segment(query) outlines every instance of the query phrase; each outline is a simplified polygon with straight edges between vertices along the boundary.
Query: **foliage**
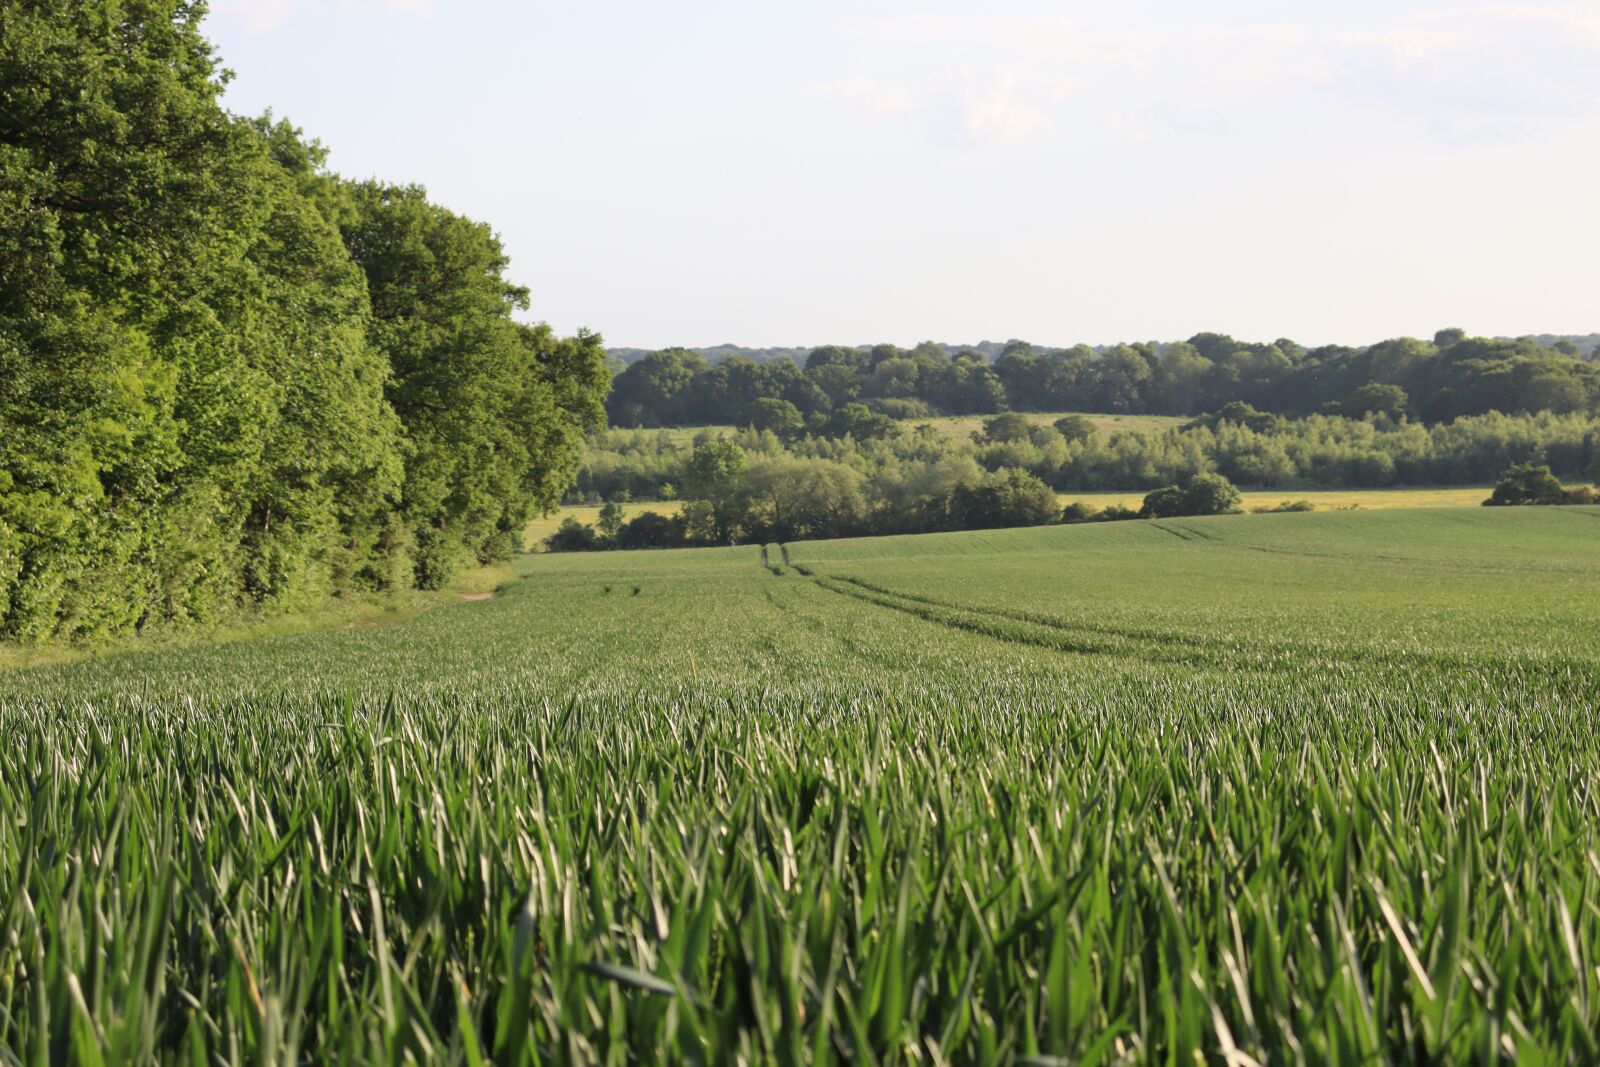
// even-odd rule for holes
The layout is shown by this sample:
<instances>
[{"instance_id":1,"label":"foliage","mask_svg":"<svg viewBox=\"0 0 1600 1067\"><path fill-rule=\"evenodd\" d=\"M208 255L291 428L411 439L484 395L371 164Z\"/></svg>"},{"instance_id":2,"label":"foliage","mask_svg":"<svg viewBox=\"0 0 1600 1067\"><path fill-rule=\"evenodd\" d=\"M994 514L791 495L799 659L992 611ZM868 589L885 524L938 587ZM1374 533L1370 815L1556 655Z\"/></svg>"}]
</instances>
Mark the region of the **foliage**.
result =
<instances>
[{"instance_id":1,"label":"foliage","mask_svg":"<svg viewBox=\"0 0 1600 1067\"><path fill-rule=\"evenodd\" d=\"M1087 416L1080 414L1070 414L1054 421L1053 427L1068 443L1084 443L1097 439L1099 434L1094 424Z\"/></svg>"},{"instance_id":2,"label":"foliage","mask_svg":"<svg viewBox=\"0 0 1600 1067\"><path fill-rule=\"evenodd\" d=\"M1212 473L1201 473L1190 477L1182 487L1168 485L1145 496L1142 511L1143 516L1155 518L1218 515L1239 512L1240 495L1237 489L1222 476Z\"/></svg>"},{"instance_id":3,"label":"foliage","mask_svg":"<svg viewBox=\"0 0 1600 1067\"><path fill-rule=\"evenodd\" d=\"M957 485L951 493L948 504L948 529L971 530L1041 525L1060 521L1059 509L1054 492L1038 478L1018 470L1006 470L992 475L973 485Z\"/></svg>"},{"instance_id":4,"label":"foliage","mask_svg":"<svg viewBox=\"0 0 1600 1067\"><path fill-rule=\"evenodd\" d=\"M1484 501L1486 506L1537 505L1560 505L1568 502L1564 486L1547 465L1514 464L1503 473L1497 482L1490 498Z\"/></svg>"},{"instance_id":5,"label":"foliage","mask_svg":"<svg viewBox=\"0 0 1600 1067\"><path fill-rule=\"evenodd\" d=\"M1512 508L1172 520L1179 537L1142 523L791 545L776 577L754 549L533 557L494 601L443 608L399 624L108 659L0 676L0 1043L21 1063L382 1062L937 1062L1594 1062L1600 1014L1591 964L1600 945L1600 799L1600 622L1584 592L1600 579L1589 514Z\"/></svg>"},{"instance_id":6,"label":"foliage","mask_svg":"<svg viewBox=\"0 0 1600 1067\"><path fill-rule=\"evenodd\" d=\"M1183 342L1047 349L1012 341L992 359L983 352L924 343L909 351L888 344L859 349L824 345L796 361L781 357L762 364L738 353L713 364L697 353L676 348L646 355L619 373L608 409L613 423L624 427L746 423L746 411L760 398L791 403L815 433L845 404L858 403L890 416L1072 410L1193 415L1238 403L1269 413L1297 416L1318 412L1398 418L1408 414L1432 423L1491 412L1600 414L1600 368L1556 342L1487 340L1446 329L1431 342L1402 337L1362 349L1331 345L1307 351L1292 341L1245 342L1220 334L1198 334Z\"/></svg>"},{"instance_id":7,"label":"foliage","mask_svg":"<svg viewBox=\"0 0 1600 1067\"><path fill-rule=\"evenodd\" d=\"M746 410L742 423L758 431L769 431L781 438L791 437L804 430L805 420L794 404L787 400L763 396L752 402Z\"/></svg>"},{"instance_id":8,"label":"foliage","mask_svg":"<svg viewBox=\"0 0 1600 1067\"><path fill-rule=\"evenodd\" d=\"M747 453L827 460L849 466L864 477L869 500L905 480L963 466L973 478L983 470L1024 469L1059 491L1146 491L1213 470L1236 484L1271 489L1363 488L1487 484L1512 462L1548 463L1559 475L1576 478L1600 455L1600 418L1578 415L1481 415L1432 426L1381 417L1357 419L1317 414L1299 419L1234 410L1236 418L1208 417L1186 427L1152 431L1128 431L1069 442L1050 426L1031 426L1028 439L991 444L962 440L914 426L877 440L810 437L780 441L776 436L745 431L731 435ZM681 485L682 467L695 442L717 436L716 431L611 431L591 438L569 500L667 499L666 487Z\"/></svg>"},{"instance_id":9,"label":"foliage","mask_svg":"<svg viewBox=\"0 0 1600 1067\"><path fill-rule=\"evenodd\" d=\"M617 532L617 546L623 549L642 549L683 547L687 543L684 523L680 518L663 516L653 511L645 511L632 518Z\"/></svg>"},{"instance_id":10,"label":"foliage","mask_svg":"<svg viewBox=\"0 0 1600 1067\"><path fill-rule=\"evenodd\" d=\"M1404 389L1395 384L1375 382L1369 382L1353 391L1343 404L1343 413L1351 417L1360 418L1375 414L1398 418L1406 414L1409 404L1409 399Z\"/></svg>"},{"instance_id":11,"label":"foliage","mask_svg":"<svg viewBox=\"0 0 1600 1067\"><path fill-rule=\"evenodd\" d=\"M547 550L554 552L590 551L602 547L602 542L594 527L583 523L573 517L569 516L562 521L558 529L547 538L544 543Z\"/></svg>"},{"instance_id":12,"label":"foliage","mask_svg":"<svg viewBox=\"0 0 1600 1067\"><path fill-rule=\"evenodd\" d=\"M460 562L506 555L529 508L558 502L579 463L584 432L598 424L605 381L598 337L558 340L545 328L515 326L506 315L516 296L500 276L505 260L486 231L427 204L420 191L345 185L323 170L324 152L285 122L230 117L218 102L224 76L199 28L203 6L174 0L102 3L0 0L0 638L90 637L213 617L233 606L293 607L364 586L439 585ZM474 404L471 420L444 410L438 405Z\"/></svg>"},{"instance_id":13,"label":"foliage","mask_svg":"<svg viewBox=\"0 0 1600 1067\"><path fill-rule=\"evenodd\" d=\"M711 544L729 544L734 536L737 511L744 492L743 477L749 466L744 452L736 443L724 438L716 438L697 445L683 470L684 493L690 498L706 502L711 510Z\"/></svg>"}]
</instances>

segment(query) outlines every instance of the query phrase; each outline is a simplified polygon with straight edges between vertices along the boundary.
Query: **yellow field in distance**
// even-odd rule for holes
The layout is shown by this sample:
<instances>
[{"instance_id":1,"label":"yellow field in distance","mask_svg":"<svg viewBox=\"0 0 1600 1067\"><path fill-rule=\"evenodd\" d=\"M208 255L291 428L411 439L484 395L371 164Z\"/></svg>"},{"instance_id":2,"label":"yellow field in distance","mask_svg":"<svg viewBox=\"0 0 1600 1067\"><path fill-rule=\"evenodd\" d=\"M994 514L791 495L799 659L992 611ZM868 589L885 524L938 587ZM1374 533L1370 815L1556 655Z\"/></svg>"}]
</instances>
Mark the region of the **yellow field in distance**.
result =
<instances>
[{"instance_id":1,"label":"yellow field in distance","mask_svg":"<svg viewBox=\"0 0 1600 1067\"><path fill-rule=\"evenodd\" d=\"M1242 492L1242 505L1245 510L1276 506L1285 502L1307 500L1319 511L1346 508L1369 510L1400 508L1424 508L1478 506L1490 495L1491 488L1486 486L1466 487L1332 490L1275 490ZM1105 492L1101 493L1062 493L1057 496L1063 505L1073 501L1082 501L1097 509L1113 506L1138 509L1142 504L1144 492Z\"/></svg>"},{"instance_id":2,"label":"yellow field in distance","mask_svg":"<svg viewBox=\"0 0 1600 1067\"><path fill-rule=\"evenodd\" d=\"M1287 501L1309 500L1318 511L1357 507L1363 510L1479 506L1492 490L1486 486L1465 487L1340 490L1280 490L1243 492L1244 510L1276 506ZM542 540L552 534L568 514L591 526L598 521L600 506L568 506L545 517L536 517L528 523L523 533L525 551L542 550ZM1113 505L1137 509L1143 502L1144 492L1058 493L1059 502L1082 501L1098 509ZM669 516L676 514L681 504L676 501L632 502L622 505L626 521L646 510Z\"/></svg>"}]
</instances>

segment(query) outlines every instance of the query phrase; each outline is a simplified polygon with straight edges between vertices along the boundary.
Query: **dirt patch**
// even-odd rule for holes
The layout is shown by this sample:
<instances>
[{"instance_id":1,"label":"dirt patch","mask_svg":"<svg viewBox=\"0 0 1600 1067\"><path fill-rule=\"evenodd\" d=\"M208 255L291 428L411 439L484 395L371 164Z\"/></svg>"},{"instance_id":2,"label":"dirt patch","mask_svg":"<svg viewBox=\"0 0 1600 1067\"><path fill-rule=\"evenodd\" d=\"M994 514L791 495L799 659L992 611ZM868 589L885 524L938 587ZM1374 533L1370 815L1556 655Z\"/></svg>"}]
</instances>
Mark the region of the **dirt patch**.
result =
<instances>
[{"instance_id":1,"label":"dirt patch","mask_svg":"<svg viewBox=\"0 0 1600 1067\"><path fill-rule=\"evenodd\" d=\"M486 601L494 598L495 594L492 592L478 592L474 593L466 593L460 595L463 601L473 602Z\"/></svg>"}]
</instances>

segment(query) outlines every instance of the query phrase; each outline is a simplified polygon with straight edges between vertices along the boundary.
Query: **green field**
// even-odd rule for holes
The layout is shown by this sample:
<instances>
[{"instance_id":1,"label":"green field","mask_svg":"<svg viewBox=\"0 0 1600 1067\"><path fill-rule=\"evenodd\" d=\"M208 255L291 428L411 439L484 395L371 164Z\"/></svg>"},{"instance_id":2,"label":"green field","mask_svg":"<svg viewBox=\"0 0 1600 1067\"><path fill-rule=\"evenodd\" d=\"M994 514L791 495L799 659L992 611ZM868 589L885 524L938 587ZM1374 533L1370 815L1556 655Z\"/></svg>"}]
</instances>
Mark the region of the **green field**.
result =
<instances>
[{"instance_id":1,"label":"green field","mask_svg":"<svg viewBox=\"0 0 1600 1067\"><path fill-rule=\"evenodd\" d=\"M525 557L494 600L442 606L393 625L116 656L0 675L0 1062L130 1062L543 1062L1168 1063L1597 1062L1600 1054L1600 508L1324 511L823 542L752 548Z\"/></svg>"}]
</instances>

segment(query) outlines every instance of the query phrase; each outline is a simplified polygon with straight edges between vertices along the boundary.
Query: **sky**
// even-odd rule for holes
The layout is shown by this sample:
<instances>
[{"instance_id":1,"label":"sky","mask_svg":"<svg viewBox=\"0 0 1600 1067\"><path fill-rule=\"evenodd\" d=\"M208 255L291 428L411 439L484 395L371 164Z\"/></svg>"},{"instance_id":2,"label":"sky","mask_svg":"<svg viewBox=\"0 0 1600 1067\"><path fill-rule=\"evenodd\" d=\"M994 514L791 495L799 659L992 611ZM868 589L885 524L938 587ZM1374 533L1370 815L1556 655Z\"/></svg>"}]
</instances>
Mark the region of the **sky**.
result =
<instances>
[{"instance_id":1,"label":"sky","mask_svg":"<svg viewBox=\"0 0 1600 1067\"><path fill-rule=\"evenodd\" d=\"M224 102L241 115L272 109L326 144L340 174L424 185L437 203L492 224L508 248L512 278L532 291L531 319L600 331L611 346L770 345L1026 339L1047 345L1183 338L1206 329L1255 340L1358 343L1458 326L1481 335L1600 332L1600 2L1442 3L1429 0L1127 0L963 3L548 0L214 0L206 30L234 75Z\"/></svg>"}]
</instances>

